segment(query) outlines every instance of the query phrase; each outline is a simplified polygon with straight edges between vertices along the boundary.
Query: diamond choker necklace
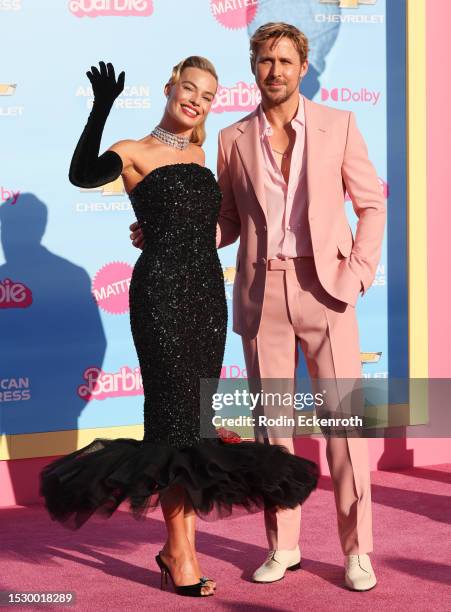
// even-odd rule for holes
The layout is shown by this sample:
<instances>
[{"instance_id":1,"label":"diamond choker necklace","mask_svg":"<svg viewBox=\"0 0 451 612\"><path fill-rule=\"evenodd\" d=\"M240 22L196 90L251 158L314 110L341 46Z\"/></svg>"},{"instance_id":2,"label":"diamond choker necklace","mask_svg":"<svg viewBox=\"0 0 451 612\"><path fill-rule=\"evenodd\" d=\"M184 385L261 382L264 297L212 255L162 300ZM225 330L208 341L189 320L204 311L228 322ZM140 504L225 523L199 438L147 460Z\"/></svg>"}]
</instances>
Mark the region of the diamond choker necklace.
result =
<instances>
[{"instance_id":1,"label":"diamond choker necklace","mask_svg":"<svg viewBox=\"0 0 451 612\"><path fill-rule=\"evenodd\" d=\"M180 136L172 133L166 130L159 126L156 126L150 134L165 144L176 148L182 150L186 149L190 142L190 138L187 136Z\"/></svg>"}]
</instances>

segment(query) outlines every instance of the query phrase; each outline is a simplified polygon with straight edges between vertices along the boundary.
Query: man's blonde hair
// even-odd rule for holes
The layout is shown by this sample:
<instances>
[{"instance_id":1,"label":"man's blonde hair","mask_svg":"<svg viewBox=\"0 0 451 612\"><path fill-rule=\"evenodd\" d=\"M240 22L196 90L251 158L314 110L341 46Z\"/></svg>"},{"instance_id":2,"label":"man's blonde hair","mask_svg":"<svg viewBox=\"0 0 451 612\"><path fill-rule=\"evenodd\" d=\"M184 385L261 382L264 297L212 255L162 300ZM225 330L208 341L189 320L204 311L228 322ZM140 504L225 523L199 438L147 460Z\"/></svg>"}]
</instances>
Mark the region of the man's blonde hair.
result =
<instances>
[{"instance_id":1,"label":"man's blonde hair","mask_svg":"<svg viewBox=\"0 0 451 612\"><path fill-rule=\"evenodd\" d=\"M259 45L274 37L274 44L278 43L284 37L291 40L299 54L301 65L304 63L308 56L309 47L308 46L308 40L304 33L294 26L283 22L270 22L259 27L254 33L250 39L250 58L252 71L254 72Z\"/></svg>"},{"instance_id":2,"label":"man's blonde hair","mask_svg":"<svg viewBox=\"0 0 451 612\"><path fill-rule=\"evenodd\" d=\"M218 84L218 77L214 66L207 58L200 56L189 56L173 67L172 73L167 85L171 86L178 82L184 69L191 67L200 69L210 73L215 78ZM205 121L193 128L193 131L190 140L193 144L201 146L204 142L206 138Z\"/></svg>"}]
</instances>

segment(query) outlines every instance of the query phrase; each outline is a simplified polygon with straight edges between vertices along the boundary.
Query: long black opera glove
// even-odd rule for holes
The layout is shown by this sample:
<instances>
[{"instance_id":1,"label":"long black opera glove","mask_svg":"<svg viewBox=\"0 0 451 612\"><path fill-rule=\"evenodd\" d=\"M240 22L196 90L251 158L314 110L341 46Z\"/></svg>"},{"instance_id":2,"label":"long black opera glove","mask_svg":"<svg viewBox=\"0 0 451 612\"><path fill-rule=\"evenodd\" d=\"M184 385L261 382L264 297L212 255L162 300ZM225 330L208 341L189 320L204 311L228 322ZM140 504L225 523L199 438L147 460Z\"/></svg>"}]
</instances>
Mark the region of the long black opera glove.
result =
<instances>
[{"instance_id":1,"label":"long black opera glove","mask_svg":"<svg viewBox=\"0 0 451 612\"><path fill-rule=\"evenodd\" d=\"M69 172L69 179L72 184L80 187L91 188L101 186L114 180L121 174L123 167L121 157L113 151L107 151L99 156L101 139L106 120L115 100L124 89L125 72L120 73L116 82L114 67L111 63L106 64L100 60L100 72L95 66L91 66L91 71L86 73L92 85L94 96L93 107L75 150L72 159Z\"/></svg>"}]
</instances>

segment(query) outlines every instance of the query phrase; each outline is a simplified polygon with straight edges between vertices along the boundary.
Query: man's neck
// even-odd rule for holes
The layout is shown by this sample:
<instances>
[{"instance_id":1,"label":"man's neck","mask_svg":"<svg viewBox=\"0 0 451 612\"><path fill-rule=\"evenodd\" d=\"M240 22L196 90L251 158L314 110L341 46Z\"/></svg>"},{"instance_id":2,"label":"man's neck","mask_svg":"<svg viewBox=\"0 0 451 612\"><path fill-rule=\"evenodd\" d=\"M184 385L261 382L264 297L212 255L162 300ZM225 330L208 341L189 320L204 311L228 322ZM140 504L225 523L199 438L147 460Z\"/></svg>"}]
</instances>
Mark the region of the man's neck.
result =
<instances>
[{"instance_id":1,"label":"man's neck","mask_svg":"<svg viewBox=\"0 0 451 612\"><path fill-rule=\"evenodd\" d=\"M279 104L267 104L262 100L261 105L267 119L273 129L282 129L290 123L297 114L300 97L299 93L298 93L287 100Z\"/></svg>"}]
</instances>

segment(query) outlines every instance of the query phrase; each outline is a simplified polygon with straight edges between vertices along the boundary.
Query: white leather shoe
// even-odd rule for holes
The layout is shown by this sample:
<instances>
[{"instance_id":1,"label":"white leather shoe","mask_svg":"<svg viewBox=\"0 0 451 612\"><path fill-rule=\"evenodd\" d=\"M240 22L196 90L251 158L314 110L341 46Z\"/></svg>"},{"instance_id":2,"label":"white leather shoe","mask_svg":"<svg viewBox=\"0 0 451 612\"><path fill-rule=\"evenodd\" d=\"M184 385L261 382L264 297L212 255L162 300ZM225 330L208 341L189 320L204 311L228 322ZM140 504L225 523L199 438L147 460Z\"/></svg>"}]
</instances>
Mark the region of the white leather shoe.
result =
<instances>
[{"instance_id":1,"label":"white leather shoe","mask_svg":"<svg viewBox=\"0 0 451 612\"><path fill-rule=\"evenodd\" d=\"M301 555L299 547L298 545L294 550L273 550L269 551L266 561L255 571L252 578L254 582L267 583L274 582L280 580L284 577L286 570L293 571L300 568Z\"/></svg>"},{"instance_id":2,"label":"white leather shoe","mask_svg":"<svg viewBox=\"0 0 451 612\"><path fill-rule=\"evenodd\" d=\"M376 577L368 554L361 554L359 555L347 555L345 558L345 583L348 588L358 591L366 591L372 589L377 583Z\"/></svg>"}]
</instances>

